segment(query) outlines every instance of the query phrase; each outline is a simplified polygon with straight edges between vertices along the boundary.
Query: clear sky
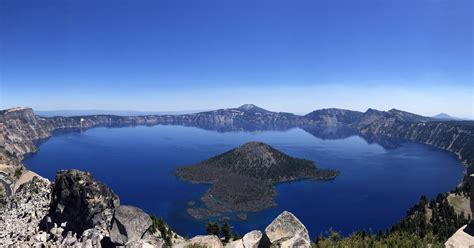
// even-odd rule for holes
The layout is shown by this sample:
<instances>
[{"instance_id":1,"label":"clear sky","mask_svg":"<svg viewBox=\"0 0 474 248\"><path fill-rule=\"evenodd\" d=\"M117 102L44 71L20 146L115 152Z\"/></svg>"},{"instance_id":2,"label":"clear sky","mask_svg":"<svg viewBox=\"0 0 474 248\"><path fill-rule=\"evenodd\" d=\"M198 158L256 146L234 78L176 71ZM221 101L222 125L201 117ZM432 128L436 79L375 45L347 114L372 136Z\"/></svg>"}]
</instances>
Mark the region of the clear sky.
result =
<instances>
[{"instance_id":1,"label":"clear sky","mask_svg":"<svg viewBox=\"0 0 474 248\"><path fill-rule=\"evenodd\" d=\"M337 107L364 111L369 107L384 110L396 108L427 115L445 112L455 116L474 118L473 76L474 72L473 1L400 0L358 1L353 0L301 1L249 1L245 0L193 1L174 0L96 1L48 1L0 0L0 60L0 107L29 106L39 110L70 109L102 109L119 110L170 111L232 107L247 103L253 103L271 110L304 113L318 108Z\"/></svg>"}]
</instances>

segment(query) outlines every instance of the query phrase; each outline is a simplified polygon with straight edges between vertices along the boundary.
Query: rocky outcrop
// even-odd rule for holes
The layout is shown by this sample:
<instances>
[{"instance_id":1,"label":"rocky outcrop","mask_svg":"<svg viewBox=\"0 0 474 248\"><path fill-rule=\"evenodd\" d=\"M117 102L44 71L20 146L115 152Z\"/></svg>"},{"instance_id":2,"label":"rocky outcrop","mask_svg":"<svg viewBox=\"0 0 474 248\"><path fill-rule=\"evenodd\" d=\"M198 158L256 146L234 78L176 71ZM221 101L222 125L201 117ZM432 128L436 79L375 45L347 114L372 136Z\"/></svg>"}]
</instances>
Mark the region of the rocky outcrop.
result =
<instances>
[{"instance_id":1,"label":"rocky outcrop","mask_svg":"<svg viewBox=\"0 0 474 248\"><path fill-rule=\"evenodd\" d=\"M472 225L464 225L464 226L457 230L445 243L445 247L448 248L470 248L474 247L474 226Z\"/></svg>"},{"instance_id":2,"label":"rocky outcrop","mask_svg":"<svg viewBox=\"0 0 474 248\"><path fill-rule=\"evenodd\" d=\"M40 139L45 138L50 136L50 131L41 124L33 113L32 108L15 108L11 109L0 111L0 164L4 164L19 165L25 154L36 151L36 147L33 141Z\"/></svg>"},{"instance_id":3,"label":"rocky outcrop","mask_svg":"<svg viewBox=\"0 0 474 248\"><path fill-rule=\"evenodd\" d=\"M271 244L277 247L310 247L311 244L308 232L306 228L292 213L285 211L277 217L270 225L265 228L265 234Z\"/></svg>"},{"instance_id":4,"label":"rocky outcrop","mask_svg":"<svg viewBox=\"0 0 474 248\"><path fill-rule=\"evenodd\" d=\"M81 235L87 229L101 226L104 230L110 225L114 209L119 206L119 199L110 189L103 184L94 180L91 174L75 170L64 170L58 172L53 186L51 206L48 214L44 221L44 227L47 231L52 228L54 224L63 227L65 232L69 231Z\"/></svg>"},{"instance_id":5,"label":"rocky outcrop","mask_svg":"<svg viewBox=\"0 0 474 248\"><path fill-rule=\"evenodd\" d=\"M285 211L273 220L271 224L267 226L264 233L257 230L252 231L244 235L242 239L231 241L224 247L229 248L246 248L269 247L296 248L294 247L307 248L311 247L311 243L307 229L292 213Z\"/></svg>"},{"instance_id":6,"label":"rocky outcrop","mask_svg":"<svg viewBox=\"0 0 474 248\"><path fill-rule=\"evenodd\" d=\"M66 232L65 230L67 223L59 225L52 223L52 227L47 230L42 230L41 226L44 220L48 218L48 213L50 213L51 201L51 190L53 186L48 180L35 175L32 179L24 183L18 188L13 196L7 199L6 209L0 213L0 245L19 247L35 247L39 245L59 247L101 247L104 242L104 237L108 235L107 229L101 231L99 226L95 226L89 229L85 230L81 236L71 231Z\"/></svg>"},{"instance_id":7,"label":"rocky outcrop","mask_svg":"<svg viewBox=\"0 0 474 248\"><path fill-rule=\"evenodd\" d=\"M159 236L149 235L143 238L151 224L151 217L138 208L127 206L119 206L119 199L108 187L97 181L93 180L91 174L75 170L65 170L57 173L55 182L51 183L46 179L36 176L30 180L23 183L12 197L8 198L4 208L0 213L0 244L16 246L35 246L40 245L60 247L109 247L117 245L124 245L128 247L162 247L163 242ZM110 241L112 236L114 242ZM181 237L177 236L176 240Z\"/></svg>"},{"instance_id":8,"label":"rocky outcrop","mask_svg":"<svg viewBox=\"0 0 474 248\"><path fill-rule=\"evenodd\" d=\"M112 242L117 245L126 245L140 240L152 224L150 216L140 209L132 206L121 206L116 208L114 214L112 222L112 227L110 230L110 238Z\"/></svg>"},{"instance_id":9,"label":"rocky outcrop","mask_svg":"<svg viewBox=\"0 0 474 248\"><path fill-rule=\"evenodd\" d=\"M257 230L254 230L244 235L242 239L232 241L228 243L225 247L228 248L258 248L261 240L263 236L262 232Z\"/></svg>"},{"instance_id":10,"label":"rocky outcrop","mask_svg":"<svg viewBox=\"0 0 474 248\"><path fill-rule=\"evenodd\" d=\"M177 244L173 247L179 248L196 247L223 248L222 242L221 241L217 236L213 235L207 235L203 236L196 236L185 242Z\"/></svg>"}]
</instances>

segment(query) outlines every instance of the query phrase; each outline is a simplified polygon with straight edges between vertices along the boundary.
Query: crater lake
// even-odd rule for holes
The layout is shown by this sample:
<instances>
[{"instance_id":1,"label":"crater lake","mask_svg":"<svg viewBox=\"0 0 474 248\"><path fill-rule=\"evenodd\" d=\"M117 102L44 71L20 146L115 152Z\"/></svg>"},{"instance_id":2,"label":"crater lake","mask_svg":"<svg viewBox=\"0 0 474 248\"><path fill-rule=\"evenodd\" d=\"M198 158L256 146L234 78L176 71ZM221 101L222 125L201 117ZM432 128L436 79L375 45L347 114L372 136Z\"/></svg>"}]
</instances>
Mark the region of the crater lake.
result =
<instances>
[{"instance_id":1,"label":"crater lake","mask_svg":"<svg viewBox=\"0 0 474 248\"><path fill-rule=\"evenodd\" d=\"M331 181L301 181L277 185L276 207L257 212L247 213L245 221L230 213L230 222L234 232L242 234L255 229L263 230L278 214L285 210L292 212L306 225L312 239L321 232L325 232L331 228L346 234L359 230L376 232L388 228L404 217L407 210L416 203L422 194L433 199L437 194L453 189L462 179L464 166L454 154L427 145L405 142L390 146L370 142L355 134L336 139L315 135L298 128L283 130L221 132L191 127L164 125L111 128L99 127L81 131L61 132L40 143L38 152L30 155L23 161L28 168L53 181L56 171L62 169L76 169L92 172L95 178L105 183L119 196L121 204L137 206L149 213L165 219L172 229L185 237L205 233L206 224L210 219L196 220L186 212L192 204L202 204L200 198L210 185L193 184L179 180L175 175L175 167L183 165L191 165L250 141L262 141L291 156L313 160L320 168L331 168L339 171L340 175ZM222 215L211 220L221 220Z\"/></svg>"}]
</instances>

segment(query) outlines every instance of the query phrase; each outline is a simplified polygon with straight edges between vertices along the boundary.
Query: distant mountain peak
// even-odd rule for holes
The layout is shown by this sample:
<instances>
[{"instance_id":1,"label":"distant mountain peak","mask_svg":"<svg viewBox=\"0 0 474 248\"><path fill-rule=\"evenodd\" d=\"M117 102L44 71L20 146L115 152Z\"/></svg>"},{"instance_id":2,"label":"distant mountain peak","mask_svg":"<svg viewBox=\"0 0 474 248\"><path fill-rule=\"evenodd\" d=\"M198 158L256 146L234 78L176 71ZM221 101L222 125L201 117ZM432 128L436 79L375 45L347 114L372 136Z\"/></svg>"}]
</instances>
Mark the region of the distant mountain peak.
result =
<instances>
[{"instance_id":1,"label":"distant mountain peak","mask_svg":"<svg viewBox=\"0 0 474 248\"><path fill-rule=\"evenodd\" d=\"M458 118L449 115L449 114L444 113L440 113L436 115L431 118L440 119L447 119L449 120L456 119Z\"/></svg>"},{"instance_id":2,"label":"distant mountain peak","mask_svg":"<svg viewBox=\"0 0 474 248\"><path fill-rule=\"evenodd\" d=\"M268 110L261 108L253 104L245 104L237 108L238 109L244 111L254 111L269 112Z\"/></svg>"},{"instance_id":3,"label":"distant mountain peak","mask_svg":"<svg viewBox=\"0 0 474 248\"><path fill-rule=\"evenodd\" d=\"M240 109L245 110L249 110L254 108L258 108L256 105L252 104L244 104L239 107L237 108Z\"/></svg>"}]
</instances>

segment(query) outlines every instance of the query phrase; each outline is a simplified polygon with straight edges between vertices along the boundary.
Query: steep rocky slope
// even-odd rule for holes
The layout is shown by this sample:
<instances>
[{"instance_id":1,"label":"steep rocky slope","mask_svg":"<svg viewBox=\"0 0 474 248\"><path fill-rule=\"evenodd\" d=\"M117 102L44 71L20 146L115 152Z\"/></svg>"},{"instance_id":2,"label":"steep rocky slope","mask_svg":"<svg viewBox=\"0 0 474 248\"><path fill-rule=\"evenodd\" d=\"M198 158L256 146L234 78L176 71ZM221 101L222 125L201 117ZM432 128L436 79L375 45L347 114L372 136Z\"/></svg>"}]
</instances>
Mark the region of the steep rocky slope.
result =
<instances>
[{"instance_id":1,"label":"steep rocky slope","mask_svg":"<svg viewBox=\"0 0 474 248\"><path fill-rule=\"evenodd\" d=\"M474 162L474 127L473 122L467 121L452 121L448 122L438 121L433 121L429 118L419 117L415 115L404 112L396 111L392 111L386 112L369 109L366 113L363 114L358 122L354 125L362 136L373 137L377 138L400 139L431 145L435 147L447 150L459 156L460 159L467 164Z\"/></svg>"},{"instance_id":2,"label":"steep rocky slope","mask_svg":"<svg viewBox=\"0 0 474 248\"><path fill-rule=\"evenodd\" d=\"M313 124L329 126L348 125L356 123L363 114L362 112L332 108L324 109L316 110L304 116L308 123L309 124Z\"/></svg>"},{"instance_id":3,"label":"steep rocky slope","mask_svg":"<svg viewBox=\"0 0 474 248\"><path fill-rule=\"evenodd\" d=\"M18 165L21 160L23 159L25 154L36 151L36 147L34 141L51 136L50 129L44 126L33 113L32 109L28 108L15 108L6 110L0 111L0 164L13 164Z\"/></svg>"}]
</instances>

